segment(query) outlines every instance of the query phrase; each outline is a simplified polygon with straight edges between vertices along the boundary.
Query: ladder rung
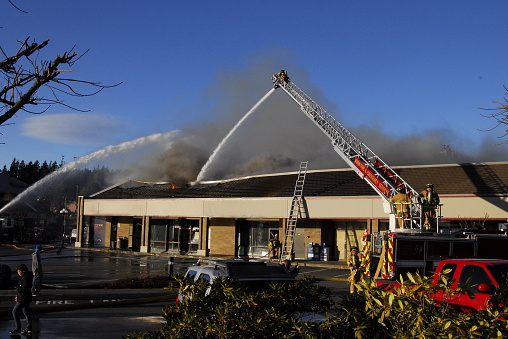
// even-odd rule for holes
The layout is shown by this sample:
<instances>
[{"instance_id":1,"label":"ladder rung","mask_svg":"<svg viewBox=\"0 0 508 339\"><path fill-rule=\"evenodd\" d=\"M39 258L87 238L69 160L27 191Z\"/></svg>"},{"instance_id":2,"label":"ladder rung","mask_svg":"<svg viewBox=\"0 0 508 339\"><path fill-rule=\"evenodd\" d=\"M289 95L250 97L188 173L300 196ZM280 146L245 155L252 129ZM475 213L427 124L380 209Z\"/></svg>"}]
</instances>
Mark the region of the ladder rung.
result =
<instances>
[{"instance_id":1,"label":"ladder rung","mask_svg":"<svg viewBox=\"0 0 508 339\"><path fill-rule=\"evenodd\" d=\"M283 250L281 254L281 258L290 258L292 253L293 245L293 240L295 232L298 217L300 213L301 205L301 201L308 162L301 161L300 168L295 185L294 192L290 210L290 214L287 221L283 246Z\"/></svg>"}]
</instances>

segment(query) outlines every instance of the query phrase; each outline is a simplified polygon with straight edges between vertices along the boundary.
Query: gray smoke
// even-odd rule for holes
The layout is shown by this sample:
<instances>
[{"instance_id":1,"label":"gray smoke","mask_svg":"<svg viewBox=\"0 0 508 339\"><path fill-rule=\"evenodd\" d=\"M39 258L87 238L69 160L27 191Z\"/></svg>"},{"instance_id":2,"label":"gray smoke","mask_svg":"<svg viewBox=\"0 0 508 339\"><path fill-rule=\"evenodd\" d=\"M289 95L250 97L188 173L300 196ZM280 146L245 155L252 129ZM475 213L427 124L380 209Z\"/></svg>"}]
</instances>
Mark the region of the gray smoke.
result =
<instances>
[{"instance_id":1,"label":"gray smoke","mask_svg":"<svg viewBox=\"0 0 508 339\"><path fill-rule=\"evenodd\" d=\"M150 135L116 145L108 146L68 164L56 172L32 186L31 191L40 194L45 185L54 185L55 181L72 180L72 175L80 173L74 170L86 168L109 167L114 175L109 179L108 186L120 183L128 179L152 182L169 182L181 185L194 182L201 169L220 142L237 123L271 88L271 75L281 69L286 69L299 87L340 122L342 113L311 84L305 71L290 62L278 62L270 56L256 55L244 69L236 70L231 69L219 73L215 82L194 102L203 102L201 117L182 130ZM282 90L278 89L269 96L258 109L249 116L222 148L204 180L215 180L261 174L297 171L301 161L309 161L309 170L343 168L348 166L333 149L329 140L319 129ZM349 130L389 165L426 165L444 163L507 161L508 144L496 145L503 141L492 136L496 131L477 132L486 134L481 146L474 148L468 142L455 137L453 131L437 128L422 135L401 136L397 133L399 126L393 126L394 136L381 132L380 124L374 121L368 126L344 126ZM293 59L282 51L276 55L278 60ZM205 104L210 102L215 102L213 106ZM24 193L17 198L24 199Z\"/></svg>"},{"instance_id":2,"label":"gray smoke","mask_svg":"<svg viewBox=\"0 0 508 339\"><path fill-rule=\"evenodd\" d=\"M192 182L215 148L234 126L271 87L271 75L282 68L289 70L289 76L294 78L297 85L340 122L341 112L321 94L319 90L310 84L306 72L299 67L290 63L281 64L266 56L258 56L244 69L223 71L217 75L217 81L202 95L206 99L212 98L216 106L203 108L207 118L193 122L191 126L182 130L177 140L167 149L148 155L129 169L128 177L149 181L167 181L179 184ZM347 166L331 146L330 141L280 88L274 92L243 124L231 138L211 165L209 173L204 180L213 180L258 174L297 171L300 161L309 161L309 169L324 169L343 168ZM453 131L437 128L422 135L415 135L403 137L386 135L373 122L372 126L346 127L375 153L391 166L471 162L507 161L507 146L495 146L495 142L486 141L477 149L468 148L453 136Z\"/></svg>"}]
</instances>

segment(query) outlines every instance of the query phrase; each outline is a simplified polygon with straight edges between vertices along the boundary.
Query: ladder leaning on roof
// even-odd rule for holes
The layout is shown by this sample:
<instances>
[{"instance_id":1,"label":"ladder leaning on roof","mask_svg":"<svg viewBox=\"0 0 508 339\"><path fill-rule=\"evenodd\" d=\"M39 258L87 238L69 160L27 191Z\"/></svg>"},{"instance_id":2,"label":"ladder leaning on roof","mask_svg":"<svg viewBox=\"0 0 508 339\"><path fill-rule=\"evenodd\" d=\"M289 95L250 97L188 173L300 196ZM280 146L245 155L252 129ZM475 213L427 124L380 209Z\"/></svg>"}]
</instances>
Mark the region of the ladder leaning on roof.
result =
<instances>
[{"instance_id":1,"label":"ladder leaning on roof","mask_svg":"<svg viewBox=\"0 0 508 339\"><path fill-rule=\"evenodd\" d=\"M298 218L301 214L303 207L303 202L302 198L305 179L307 171L308 161L301 161L300 167L297 179L295 185L294 193L289 214L285 231L284 241L283 241L281 254L279 260L280 264L284 260L292 260L294 237Z\"/></svg>"}]
</instances>

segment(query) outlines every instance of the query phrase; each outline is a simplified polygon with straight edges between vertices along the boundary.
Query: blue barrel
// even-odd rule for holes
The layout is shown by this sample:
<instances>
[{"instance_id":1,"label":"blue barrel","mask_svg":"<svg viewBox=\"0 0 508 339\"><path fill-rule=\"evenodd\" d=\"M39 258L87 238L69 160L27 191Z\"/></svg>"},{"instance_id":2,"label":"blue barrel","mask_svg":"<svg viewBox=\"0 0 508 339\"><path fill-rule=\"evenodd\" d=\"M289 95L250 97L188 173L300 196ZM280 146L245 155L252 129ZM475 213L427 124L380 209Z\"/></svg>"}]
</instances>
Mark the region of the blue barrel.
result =
<instances>
[{"instance_id":1,"label":"blue barrel","mask_svg":"<svg viewBox=\"0 0 508 339\"><path fill-rule=\"evenodd\" d=\"M311 242L308 247L307 250L308 250L307 253L307 259L309 260L313 260L314 258L314 247L312 242Z\"/></svg>"},{"instance_id":2,"label":"blue barrel","mask_svg":"<svg viewBox=\"0 0 508 339\"><path fill-rule=\"evenodd\" d=\"M320 260L324 261L328 261L329 259L329 250L328 246L327 248L325 243L323 243L323 245L321 249L320 258Z\"/></svg>"}]
</instances>

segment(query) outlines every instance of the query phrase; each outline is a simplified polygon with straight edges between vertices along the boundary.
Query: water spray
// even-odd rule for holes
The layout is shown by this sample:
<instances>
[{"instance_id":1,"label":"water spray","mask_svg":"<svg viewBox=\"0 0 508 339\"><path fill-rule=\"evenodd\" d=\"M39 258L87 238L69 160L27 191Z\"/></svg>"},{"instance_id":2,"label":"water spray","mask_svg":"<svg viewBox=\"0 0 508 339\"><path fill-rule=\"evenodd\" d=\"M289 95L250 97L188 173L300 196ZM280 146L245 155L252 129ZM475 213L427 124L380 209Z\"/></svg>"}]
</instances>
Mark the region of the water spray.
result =
<instances>
[{"instance_id":1,"label":"water spray","mask_svg":"<svg viewBox=\"0 0 508 339\"><path fill-rule=\"evenodd\" d=\"M106 161L110 157L115 154L121 153L135 148L144 146L148 144L163 143L167 148L171 146L172 142L179 131L171 131L164 133L158 133L139 138L116 145L110 145L98 151L91 153L64 165L57 170L51 173L26 189L26 190L17 196L0 210L0 213L6 211L14 205L38 189L45 184L57 179L64 174L77 170L85 168L95 161L100 160Z\"/></svg>"},{"instance_id":2,"label":"water spray","mask_svg":"<svg viewBox=\"0 0 508 339\"><path fill-rule=\"evenodd\" d=\"M265 94L242 118L229 132L225 137L219 144L213 152L197 176L196 183L202 181L205 176L211 165L217 157L224 145L234 133L251 114L276 90L273 88Z\"/></svg>"}]
</instances>

